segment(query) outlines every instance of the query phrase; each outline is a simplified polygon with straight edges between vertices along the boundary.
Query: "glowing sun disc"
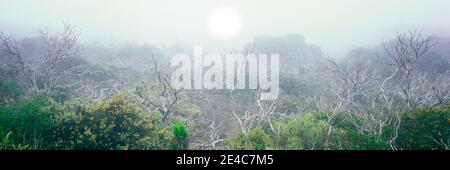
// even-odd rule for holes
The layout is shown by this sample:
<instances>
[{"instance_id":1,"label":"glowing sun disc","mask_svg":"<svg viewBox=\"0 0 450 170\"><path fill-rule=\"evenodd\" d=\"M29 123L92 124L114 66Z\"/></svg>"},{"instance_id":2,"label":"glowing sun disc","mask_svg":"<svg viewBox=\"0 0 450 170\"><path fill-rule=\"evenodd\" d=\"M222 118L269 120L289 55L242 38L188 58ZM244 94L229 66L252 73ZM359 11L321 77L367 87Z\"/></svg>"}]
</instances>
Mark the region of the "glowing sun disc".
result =
<instances>
[{"instance_id":1,"label":"glowing sun disc","mask_svg":"<svg viewBox=\"0 0 450 170\"><path fill-rule=\"evenodd\" d=\"M213 10L208 19L208 24L210 32L215 36L221 38L230 38L236 36L239 32L241 28L241 18L239 14L234 8L228 7L222 7Z\"/></svg>"}]
</instances>

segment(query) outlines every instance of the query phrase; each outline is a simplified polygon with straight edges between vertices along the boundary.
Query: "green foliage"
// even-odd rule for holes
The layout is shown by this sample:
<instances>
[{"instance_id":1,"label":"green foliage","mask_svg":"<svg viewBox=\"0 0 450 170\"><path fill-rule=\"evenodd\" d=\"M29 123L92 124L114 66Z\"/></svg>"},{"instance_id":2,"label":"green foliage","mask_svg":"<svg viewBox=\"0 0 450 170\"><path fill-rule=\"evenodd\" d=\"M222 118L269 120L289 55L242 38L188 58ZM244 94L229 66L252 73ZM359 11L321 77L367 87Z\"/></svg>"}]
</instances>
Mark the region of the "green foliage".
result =
<instances>
[{"instance_id":1,"label":"green foliage","mask_svg":"<svg viewBox=\"0 0 450 170\"><path fill-rule=\"evenodd\" d=\"M377 136L369 133L361 133L356 130L352 127L353 128L349 128L343 129L343 133L346 135L340 141L342 144L342 149L349 150L386 150L390 149L390 146L388 141L385 137L381 136Z\"/></svg>"},{"instance_id":2,"label":"green foliage","mask_svg":"<svg viewBox=\"0 0 450 170\"><path fill-rule=\"evenodd\" d=\"M28 91L24 97L25 98L32 98L30 99L37 98L45 98L61 103L69 99L70 97L69 92L67 87L60 85L56 86L55 86L50 89L35 89Z\"/></svg>"},{"instance_id":3,"label":"green foliage","mask_svg":"<svg viewBox=\"0 0 450 170\"><path fill-rule=\"evenodd\" d=\"M448 151L450 142L450 108L449 106L445 108L424 109L420 109L408 114L404 114L398 137L397 142L398 147L409 150L440 150L444 149Z\"/></svg>"},{"instance_id":4,"label":"green foliage","mask_svg":"<svg viewBox=\"0 0 450 170\"><path fill-rule=\"evenodd\" d=\"M43 110L43 107L50 105L49 104L46 98L35 98L21 101L17 105L9 106L4 106L0 107L0 132L11 132L11 135L8 135L8 140L17 143L17 145L28 145L32 148L38 149L39 148L44 149L51 141L43 138L47 135L50 134L53 128L51 121L51 115Z\"/></svg>"},{"instance_id":5,"label":"green foliage","mask_svg":"<svg viewBox=\"0 0 450 170\"><path fill-rule=\"evenodd\" d=\"M3 102L0 106L0 150L47 149L168 149L184 150L189 148L189 142L205 136L207 130L205 122L191 122L187 128L183 123L174 123L171 128L166 125L162 114L158 112L144 113L139 105L132 101L124 94L119 94L111 98L95 102L77 99L67 100L66 92L62 88L61 95L43 90L32 91L19 100L20 90L14 82L4 80L0 85L0 93ZM307 149L379 150L391 149L389 142L392 132L392 125L385 125L382 133L376 134L356 128L355 124L367 123L356 117L351 117L347 114L338 114L332 123L333 127L331 133L327 134L329 113L323 112L314 112L314 110L321 110L312 108L313 113L301 114L283 120L271 122L275 125L275 133L268 123L264 123L247 133L240 133L224 142L229 149L244 150L287 149L293 150ZM419 109L412 112L401 114L401 124L395 146L400 149L413 150L419 149L432 150L449 149L450 139L450 107L444 108ZM182 96L173 111L170 123L187 117L192 118L197 118L201 116L201 109L187 98ZM296 107L303 107L299 99L289 96L283 97L284 101L280 99L279 108L283 110ZM244 102L252 94L248 91L241 91L235 96ZM292 108L289 112L295 112Z\"/></svg>"},{"instance_id":6,"label":"green foliage","mask_svg":"<svg viewBox=\"0 0 450 170\"><path fill-rule=\"evenodd\" d=\"M172 127L172 134L173 136L171 144L172 149L179 150L186 150L188 147L188 134L186 129L183 123L174 123Z\"/></svg>"},{"instance_id":7,"label":"green foliage","mask_svg":"<svg viewBox=\"0 0 450 170\"><path fill-rule=\"evenodd\" d=\"M0 104L4 105L6 104L10 104L16 101L17 101L20 96L21 92L20 87L14 82L9 80L5 80L0 83Z\"/></svg>"},{"instance_id":8,"label":"green foliage","mask_svg":"<svg viewBox=\"0 0 450 170\"><path fill-rule=\"evenodd\" d=\"M340 122L335 125L332 136L332 142L331 140L333 146L330 146L330 149L358 150L385 150L390 149L389 141L387 137L391 134L390 128L389 126L385 126L383 134L374 134L370 132L364 131L359 131L355 126L355 124L361 124L365 122L357 117L351 117L347 114L339 114L336 118L336 122Z\"/></svg>"},{"instance_id":9,"label":"green foliage","mask_svg":"<svg viewBox=\"0 0 450 170\"><path fill-rule=\"evenodd\" d=\"M170 147L170 141L172 140L170 132L166 127L165 123L164 125L163 117L160 113L156 112L152 112L152 113L143 115L143 119L150 122L151 126L153 130L147 135L137 141L136 146L134 149L151 150L169 149Z\"/></svg>"},{"instance_id":10,"label":"green foliage","mask_svg":"<svg viewBox=\"0 0 450 170\"><path fill-rule=\"evenodd\" d=\"M246 134L242 133L239 134L230 140L227 143L230 148L234 150L263 150L273 148L274 145L272 140L266 132L259 127L257 127Z\"/></svg>"},{"instance_id":11,"label":"green foliage","mask_svg":"<svg viewBox=\"0 0 450 170\"><path fill-rule=\"evenodd\" d=\"M280 122L273 122L276 126L280 125L279 131L276 134L272 132L269 125L265 124L262 126L269 135L269 141L273 141L275 148L290 150L307 150L316 149L320 150L331 149L360 150L372 150L389 149L390 146L386 138L368 134L359 133L352 124L348 124L349 117L339 115L335 118L341 123L334 125L330 135L327 134L327 129L329 126L327 123L327 112L316 112L296 116ZM245 136L241 134L234 138L239 140L234 140L233 146L242 146L234 148L244 148L245 142L247 140L242 140Z\"/></svg>"},{"instance_id":12,"label":"green foliage","mask_svg":"<svg viewBox=\"0 0 450 170\"><path fill-rule=\"evenodd\" d=\"M0 132L0 150L24 150L29 149L29 145L23 144L17 144L13 141L11 140L12 132L4 133Z\"/></svg>"},{"instance_id":13,"label":"green foliage","mask_svg":"<svg viewBox=\"0 0 450 170\"><path fill-rule=\"evenodd\" d=\"M54 113L54 123L56 127L53 136L55 139L56 147L60 149L152 149L166 149L169 137L166 129L158 125L161 120L154 120L152 116L145 116L141 111L140 107L128 100L127 96L123 94L115 95L112 99L107 99L94 104L90 104L84 101L74 100L61 105L57 103L53 103L49 110Z\"/></svg>"},{"instance_id":14,"label":"green foliage","mask_svg":"<svg viewBox=\"0 0 450 170\"><path fill-rule=\"evenodd\" d=\"M324 145L326 137L326 121L319 119L313 114L304 114L306 115L298 116L288 120L281 125L281 130L280 134L277 138L277 142L279 146L283 149L325 149Z\"/></svg>"}]
</instances>

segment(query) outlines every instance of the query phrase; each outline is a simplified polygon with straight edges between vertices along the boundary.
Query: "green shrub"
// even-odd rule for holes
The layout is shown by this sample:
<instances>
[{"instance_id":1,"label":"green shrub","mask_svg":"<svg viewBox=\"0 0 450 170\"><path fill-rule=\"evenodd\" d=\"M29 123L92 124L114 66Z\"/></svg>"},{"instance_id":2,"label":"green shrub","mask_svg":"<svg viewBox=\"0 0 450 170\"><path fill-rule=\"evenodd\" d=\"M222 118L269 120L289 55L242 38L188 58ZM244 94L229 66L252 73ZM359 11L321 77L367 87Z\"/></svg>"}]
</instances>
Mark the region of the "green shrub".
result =
<instances>
[{"instance_id":1,"label":"green shrub","mask_svg":"<svg viewBox=\"0 0 450 170\"><path fill-rule=\"evenodd\" d=\"M172 128L172 134L173 136L171 145L172 147L172 149L179 150L186 150L188 147L188 134L184 124L180 123L175 123Z\"/></svg>"},{"instance_id":2,"label":"green shrub","mask_svg":"<svg viewBox=\"0 0 450 170\"><path fill-rule=\"evenodd\" d=\"M313 114L303 114L305 115L298 116L288 120L282 123L280 135L278 137L277 142L279 146L283 149L296 149L294 150L303 149L324 149L324 145L326 137L326 121L319 119Z\"/></svg>"},{"instance_id":3,"label":"green shrub","mask_svg":"<svg viewBox=\"0 0 450 170\"><path fill-rule=\"evenodd\" d=\"M440 150L444 149L448 151L450 142L450 107L446 108L420 109L408 114L404 114L399 132L398 140L397 138L396 142L397 146L402 149L411 150Z\"/></svg>"},{"instance_id":4,"label":"green shrub","mask_svg":"<svg viewBox=\"0 0 450 170\"><path fill-rule=\"evenodd\" d=\"M56 127L53 136L55 138L56 148L63 149L104 149L108 150L127 149L167 149L167 142L169 138L167 130L158 124L162 120L154 120L152 116L146 116L137 105L128 100L127 95L119 94L110 99L103 100L97 103L90 104L84 101L77 100L73 100L62 105L55 103L48 109L54 113L54 123Z\"/></svg>"},{"instance_id":5,"label":"green shrub","mask_svg":"<svg viewBox=\"0 0 450 170\"><path fill-rule=\"evenodd\" d=\"M0 104L2 105L11 104L18 100L20 96L21 92L20 87L14 82L9 80L5 80L0 83Z\"/></svg>"},{"instance_id":6,"label":"green shrub","mask_svg":"<svg viewBox=\"0 0 450 170\"><path fill-rule=\"evenodd\" d=\"M18 144L11 140L12 132L5 133L1 132L0 133L0 150L22 150L29 149L29 145L23 144Z\"/></svg>"},{"instance_id":7,"label":"green shrub","mask_svg":"<svg viewBox=\"0 0 450 170\"><path fill-rule=\"evenodd\" d=\"M336 119L337 124L335 125L333 133L332 144L334 146L330 146L330 149L358 150L386 150L390 149L390 146L388 138L391 133L391 126L385 126L383 134L379 135L371 133L366 131L362 132L358 130L355 126L355 124L363 124L364 122L363 120L357 117L351 117L347 114L340 114Z\"/></svg>"},{"instance_id":8,"label":"green shrub","mask_svg":"<svg viewBox=\"0 0 450 170\"><path fill-rule=\"evenodd\" d=\"M242 133L239 134L227 142L229 147L234 150L263 150L273 148L273 142L266 132L259 127L257 127L246 134Z\"/></svg>"},{"instance_id":9,"label":"green shrub","mask_svg":"<svg viewBox=\"0 0 450 170\"><path fill-rule=\"evenodd\" d=\"M348 128L344 129L343 133L345 133L344 139L343 137L341 141L343 148L341 149L350 150L386 150L390 149L389 141L384 137L382 136L376 136L372 134L368 133L360 133L354 129L354 127L350 128Z\"/></svg>"},{"instance_id":10,"label":"green shrub","mask_svg":"<svg viewBox=\"0 0 450 170\"><path fill-rule=\"evenodd\" d=\"M50 104L46 98L35 98L21 101L16 105L10 106L4 106L0 107L0 132L11 132L11 135L8 136L8 140L13 142L18 145L29 145L31 149L44 149L48 147L52 141L48 138L45 137L51 133L53 128L51 119L51 115L42 109Z\"/></svg>"}]
</instances>

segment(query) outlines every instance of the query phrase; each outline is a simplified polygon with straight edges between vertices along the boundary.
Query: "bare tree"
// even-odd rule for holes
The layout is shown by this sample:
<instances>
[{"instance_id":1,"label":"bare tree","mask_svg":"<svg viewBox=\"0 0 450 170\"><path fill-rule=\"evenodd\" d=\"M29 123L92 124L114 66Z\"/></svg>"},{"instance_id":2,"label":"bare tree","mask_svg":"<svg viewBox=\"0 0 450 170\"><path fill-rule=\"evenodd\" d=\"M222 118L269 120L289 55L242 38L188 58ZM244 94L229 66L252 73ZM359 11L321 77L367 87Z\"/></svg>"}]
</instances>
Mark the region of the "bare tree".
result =
<instances>
[{"instance_id":1,"label":"bare tree","mask_svg":"<svg viewBox=\"0 0 450 170\"><path fill-rule=\"evenodd\" d=\"M332 133L334 126L336 117L342 113L347 113L351 116L355 116L361 117L364 115L370 115L372 111L365 109L367 106L366 102L370 100L370 85L372 77L372 73L365 64L358 64L350 66L343 67L341 66L333 60L329 59L330 65L331 66L327 68L333 73L331 75L335 78L334 84L330 83L333 92L337 100L333 105L331 114L328 116L327 127L326 131L327 135L326 143L328 143ZM354 122L356 128L362 129L361 125ZM367 122L363 125L368 125L369 120L366 118Z\"/></svg>"},{"instance_id":2,"label":"bare tree","mask_svg":"<svg viewBox=\"0 0 450 170\"><path fill-rule=\"evenodd\" d=\"M72 69L60 70L62 69L60 65L65 58L78 54L79 50L76 45L80 33L71 24L64 23L62 31L56 31L47 26L45 28L38 31L38 38L42 43L42 53L37 56L25 56L24 49L24 44L21 44L14 40L6 36L2 32L0 35L0 51L4 53L4 56L11 58L10 63L2 66L15 74L16 81L26 89L29 90L36 90L40 88L46 90L50 90L62 80L68 76L73 75L74 72L79 71L78 69ZM42 81L42 87L39 87L38 80Z\"/></svg>"},{"instance_id":3,"label":"bare tree","mask_svg":"<svg viewBox=\"0 0 450 170\"><path fill-rule=\"evenodd\" d=\"M268 123L272 132L275 134L279 134L280 132L281 122L278 121L292 114L288 114L287 111L283 112L277 112L277 108L276 101L266 101L260 100L260 96L263 90L259 89L255 92L253 104L246 106L243 110L243 114L238 114L235 109L232 110L232 114L238 125L242 133L247 133L251 130L255 128L263 123ZM233 97L232 98L233 102L236 107L237 103Z\"/></svg>"},{"instance_id":4,"label":"bare tree","mask_svg":"<svg viewBox=\"0 0 450 170\"><path fill-rule=\"evenodd\" d=\"M422 35L422 32L417 30L402 34L399 33L396 38L393 45L384 44L384 49L387 54L392 60L391 66L392 66L394 71L391 76L400 76L400 93L402 97L405 101L407 109L413 109L416 107L415 103L412 99L412 95L414 95L414 90L421 82L417 78L419 75L415 66L416 62L426 54L433 46L437 44L438 40L437 36L433 34L426 36Z\"/></svg>"},{"instance_id":5,"label":"bare tree","mask_svg":"<svg viewBox=\"0 0 450 170\"><path fill-rule=\"evenodd\" d=\"M174 109L175 105L182 95L183 89L178 89L173 86L171 82L169 71L169 66L164 66L153 55L154 62L154 66L156 79L156 84L141 82L141 84L137 86L135 91L138 96L142 99L141 102L144 106L156 108L163 116L163 120L167 120L166 119L172 111ZM161 67L165 67L164 69Z\"/></svg>"},{"instance_id":6,"label":"bare tree","mask_svg":"<svg viewBox=\"0 0 450 170\"><path fill-rule=\"evenodd\" d=\"M215 117L211 119L211 120L203 118L197 119L192 120L192 121L201 122L207 126L203 127L207 129L205 133L207 133L202 135L206 137L206 138L199 139L191 145L195 148L202 149L213 149L215 148L225 141L225 135L223 134L224 120L217 121Z\"/></svg>"},{"instance_id":7,"label":"bare tree","mask_svg":"<svg viewBox=\"0 0 450 170\"><path fill-rule=\"evenodd\" d=\"M0 34L0 50L3 54L2 57L4 61L4 64L2 64L2 68L8 72L12 73L15 80L17 82L25 88L30 89L37 89L37 79L34 70L30 61L24 59L20 48L17 41L5 36L2 31ZM21 74L24 78L25 76L25 80L19 78ZM6 60L12 61L7 63ZM11 58L6 57L12 57Z\"/></svg>"},{"instance_id":8,"label":"bare tree","mask_svg":"<svg viewBox=\"0 0 450 170\"><path fill-rule=\"evenodd\" d=\"M383 46L386 53L392 60L393 62L391 63L392 71L389 76L382 81L380 89L383 93L387 92L385 88L389 81L394 81L394 78L398 77L399 81L399 94L405 101L408 110L413 109L416 105L417 101L412 100L414 93L423 82L424 75L419 73L416 68L416 62L428 52L437 42L437 38L435 35L423 36L421 32L416 30L408 33L402 34L398 34L393 44L388 44L384 43Z\"/></svg>"},{"instance_id":9,"label":"bare tree","mask_svg":"<svg viewBox=\"0 0 450 170\"><path fill-rule=\"evenodd\" d=\"M383 94L381 95L386 95L385 86L387 82L393 80L394 77L399 76L399 90L398 92L404 101L406 106L406 110L411 110L417 107L420 102L414 99L413 95L418 95L418 90L422 90L419 87L423 85L424 81L423 74L422 75L417 71L416 66L417 61L425 55L433 46L437 44L438 40L437 36L435 34L424 36L421 31L414 30L408 33L398 34L392 46L385 44L383 46L386 53L393 61L391 64L393 71L391 75L383 81L381 87ZM401 124L401 119L397 110L396 115L396 120L393 133L390 142L392 148L396 150L395 141L398 136L398 131Z\"/></svg>"},{"instance_id":10,"label":"bare tree","mask_svg":"<svg viewBox=\"0 0 450 170\"><path fill-rule=\"evenodd\" d=\"M119 92L124 91L126 88L130 83L129 81L119 80L111 79L113 80L108 80L99 82L91 83L87 84L80 81L78 81L72 84L68 85L70 87L76 87L71 93L72 95L76 95L83 96L90 100L97 101L114 96L116 94ZM94 73L97 71L93 71L90 73ZM79 84L82 83L84 84Z\"/></svg>"},{"instance_id":11,"label":"bare tree","mask_svg":"<svg viewBox=\"0 0 450 170\"><path fill-rule=\"evenodd\" d=\"M435 106L444 106L449 104L450 102L450 71L447 71L447 72L439 77L437 77L437 80L433 83L431 91L432 91L430 96L431 96L429 100L430 100L430 105L434 107Z\"/></svg>"}]
</instances>

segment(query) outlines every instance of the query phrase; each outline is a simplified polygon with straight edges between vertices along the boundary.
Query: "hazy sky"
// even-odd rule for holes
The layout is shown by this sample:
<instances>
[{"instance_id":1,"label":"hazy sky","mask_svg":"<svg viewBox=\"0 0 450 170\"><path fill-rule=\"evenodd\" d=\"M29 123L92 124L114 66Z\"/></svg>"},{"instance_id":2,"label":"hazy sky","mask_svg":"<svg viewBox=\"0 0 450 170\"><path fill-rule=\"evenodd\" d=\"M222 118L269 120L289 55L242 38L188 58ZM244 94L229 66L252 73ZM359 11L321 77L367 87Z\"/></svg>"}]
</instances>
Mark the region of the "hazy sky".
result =
<instances>
[{"instance_id":1,"label":"hazy sky","mask_svg":"<svg viewBox=\"0 0 450 170\"><path fill-rule=\"evenodd\" d=\"M222 48L238 48L256 36L265 35L282 36L288 33L298 33L304 36L307 41L321 46L329 55L340 56L344 54L351 48L362 46L372 46L392 37L395 32L419 28L429 32L434 32L444 36L450 36L450 0L158 0L24 0L0 0L0 29L11 34L30 33L37 28L49 24L56 25L63 21L67 21L78 26L83 32L82 40L104 40L112 37L118 40L132 40L154 44L169 45L176 42L202 45L207 47ZM241 30L236 36L226 39L221 39L213 36L208 29L208 17L213 10L224 6L233 8L239 13L241 20Z\"/></svg>"}]
</instances>

